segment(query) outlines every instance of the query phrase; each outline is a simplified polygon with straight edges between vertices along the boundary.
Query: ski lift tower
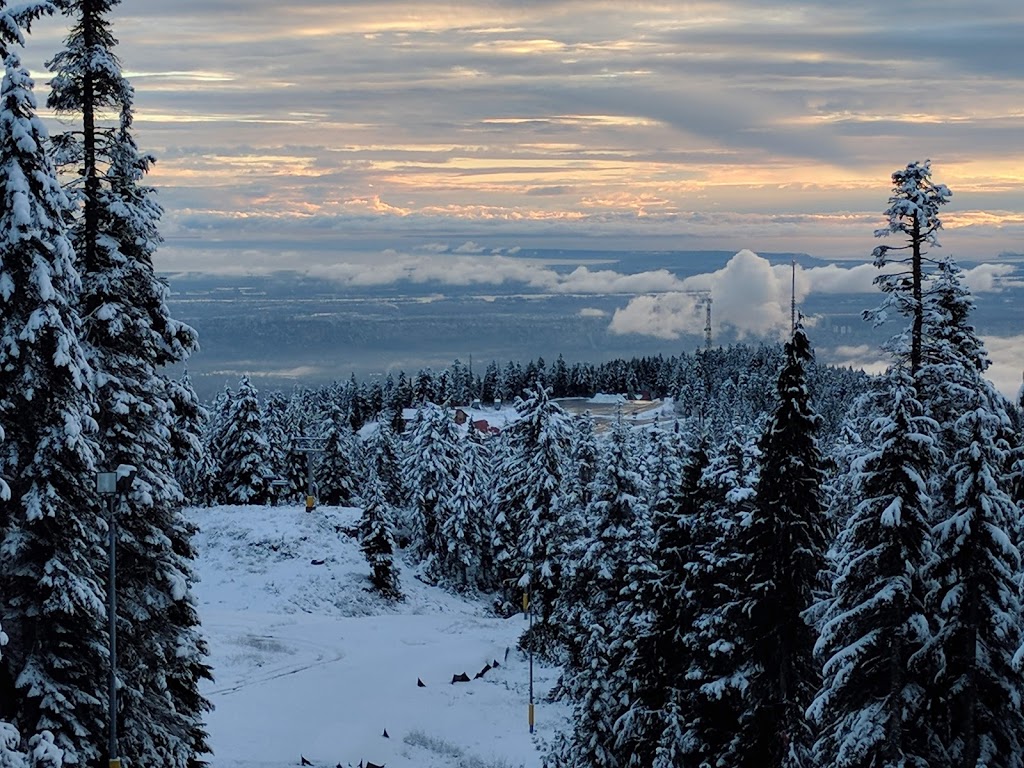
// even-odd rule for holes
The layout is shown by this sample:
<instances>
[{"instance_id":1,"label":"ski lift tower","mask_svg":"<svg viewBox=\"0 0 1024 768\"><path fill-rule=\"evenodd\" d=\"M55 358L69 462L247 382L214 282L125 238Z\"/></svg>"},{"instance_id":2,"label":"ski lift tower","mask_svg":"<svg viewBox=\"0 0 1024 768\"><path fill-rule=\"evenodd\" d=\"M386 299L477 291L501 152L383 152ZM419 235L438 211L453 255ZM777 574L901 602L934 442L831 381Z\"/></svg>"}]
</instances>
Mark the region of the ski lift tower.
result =
<instances>
[{"instance_id":1,"label":"ski lift tower","mask_svg":"<svg viewBox=\"0 0 1024 768\"><path fill-rule=\"evenodd\" d=\"M324 453L327 438L303 436L296 436L292 438L293 450L298 453L305 453L307 458L307 480L306 511L311 512L316 506L316 486L314 478L314 470L315 456Z\"/></svg>"}]
</instances>

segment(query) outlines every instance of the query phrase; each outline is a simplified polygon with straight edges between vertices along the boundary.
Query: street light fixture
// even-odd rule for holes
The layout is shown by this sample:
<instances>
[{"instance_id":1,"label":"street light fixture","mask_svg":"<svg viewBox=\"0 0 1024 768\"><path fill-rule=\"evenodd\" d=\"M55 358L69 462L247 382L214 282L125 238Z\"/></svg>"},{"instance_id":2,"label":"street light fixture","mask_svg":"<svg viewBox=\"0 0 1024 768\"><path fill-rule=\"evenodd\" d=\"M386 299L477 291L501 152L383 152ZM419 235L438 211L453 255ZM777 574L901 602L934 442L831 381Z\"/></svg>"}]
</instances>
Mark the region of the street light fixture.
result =
<instances>
[{"instance_id":1,"label":"street light fixture","mask_svg":"<svg viewBox=\"0 0 1024 768\"><path fill-rule=\"evenodd\" d=\"M109 735L108 740L108 768L121 768L117 736L117 691L116 684L117 662L116 629L116 531L115 498L118 493L125 493L132 488L137 472L136 467L121 463L114 472L97 472L97 491L107 499L108 515L108 562L109 566L108 589L109 657L110 661L108 700Z\"/></svg>"}]
</instances>

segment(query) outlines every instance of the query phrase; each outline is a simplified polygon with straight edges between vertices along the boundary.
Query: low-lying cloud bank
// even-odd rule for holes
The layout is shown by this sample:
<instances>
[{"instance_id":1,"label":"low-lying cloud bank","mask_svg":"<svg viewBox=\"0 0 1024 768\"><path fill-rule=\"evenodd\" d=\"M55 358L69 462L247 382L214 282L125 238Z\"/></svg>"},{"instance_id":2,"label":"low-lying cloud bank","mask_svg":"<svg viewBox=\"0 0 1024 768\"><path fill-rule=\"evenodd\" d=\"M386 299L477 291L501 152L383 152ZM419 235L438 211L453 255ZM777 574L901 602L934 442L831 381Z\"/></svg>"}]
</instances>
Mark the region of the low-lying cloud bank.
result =
<instances>
[{"instance_id":1,"label":"low-lying cloud bank","mask_svg":"<svg viewBox=\"0 0 1024 768\"><path fill-rule=\"evenodd\" d=\"M681 278L666 269L631 273L582 265L568 272L555 270L548 261L514 257L518 249L484 251L483 247L471 241L457 247L425 246L417 253L386 252L378 259L311 266L308 273L348 288L376 287L405 283L459 287L482 286L520 286L545 293L584 295L618 295L629 297L625 306L614 311L608 330L619 335L638 334L671 340L702 333L706 322L705 303L707 296L713 301L713 331L733 331L740 338L785 336L790 326L790 296L793 287L798 305L811 295L870 294L879 292L874 283L880 271L869 262L848 266L833 264L807 268L797 265L794 276L791 265L775 264L750 250L740 250L718 271ZM974 293L997 292L1020 282L1011 282L1017 267L1011 263L985 263L964 271L964 280Z\"/></svg>"},{"instance_id":2,"label":"low-lying cloud bank","mask_svg":"<svg viewBox=\"0 0 1024 768\"><path fill-rule=\"evenodd\" d=\"M774 265L751 250L741 250L721 269L716 272L681 278L666 269L629 273L581 265L567 273L554 270L548 261L515 257L516 249L484 254L482 246L469 242L442 253L439 246L424 246L421 253L384 252L373 259L310 266L306 272L346 287L377 287L405 282L413 284L435 283L457 287L519 285L547 292L569 294L608 294L665 296L676 293L710 291L714 302L728 302L730 296L737 296L744 306L752 299L789 306L791 271L790 265ZM878 270L868 262L849 267L833 264L808 268L796 266L796 289L798 301L810 294L873 293ZM980 265L964 272L966 282L974 292L999 291L1016 268L1012 263Z\"/></svg>"},{"instance_id":3,"label":"low-lying cloud bank","mask_svg":"<svg viewBox=\"0 0 1024 768\"><path fill-rule=\"evenodd\" d=\"M707 291L713 300L713 321L715 329L731 329L740 337L786 335L790 326L790 300L793 287L798 304L811 294L865 294L878 292L874 282L880 271L870 263L847 267L833 264L809 268L796 267L795 278L790 265L773 265L766 259L749 250L742 250L732 257L725 267L713 273L695 276L681 281L685 289ZM700 333L706 324L702 296L667 288L660 292L635 297L614 314L610 326L612 332L620 334L635 333L669 339ZM1001 290L1016 268L1009 264L982 264L964 272L965 283L976 293Z\"/></svg>"}]
</instances>

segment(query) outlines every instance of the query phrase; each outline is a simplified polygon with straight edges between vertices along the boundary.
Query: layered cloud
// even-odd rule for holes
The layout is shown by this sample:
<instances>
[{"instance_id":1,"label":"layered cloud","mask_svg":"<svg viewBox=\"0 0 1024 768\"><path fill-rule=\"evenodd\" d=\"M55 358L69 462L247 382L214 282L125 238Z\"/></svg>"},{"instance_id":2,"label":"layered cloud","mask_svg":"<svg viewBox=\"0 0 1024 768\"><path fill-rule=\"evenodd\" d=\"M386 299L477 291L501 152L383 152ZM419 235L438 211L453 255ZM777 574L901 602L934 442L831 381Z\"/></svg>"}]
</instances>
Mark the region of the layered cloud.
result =
<instances>
[{"instance_id":1,"label":"layered cloud","mask_svg":"<svg viewBox=\"0 0 1024 768\"><path fill-rule=\"evenodd\" d=\"M1024 115L1017 106L1023 59L1016 53L1024 31L1024 6L1013 0L934 5L912 0L901 5L903 23L893 26L889 6L875 0L858 3L666 2L587 0L431 2L420 0L294 0L286 9L268 0L225 0L221 2L124 0L114 18L120 54L137 93L139 143L161 159L152 175L167 208L167 227L177 236L210 240L214 231L230 239L256 238L269 227L296 246L317 235L343 244L347 230L367 227L395 238L420 231L458 233L480 243L477 227L499 232L587 237L690 238L694 247L766 247L843 256L860 254L886 203L889 173L911 160L930 156L956 196L947 218L946 244L960 257L983 257L1019 247L1024 206L1024 165L1018 150ZM60 19L37 24L26 57L44 83L43 61L58 49L64 30ZM181 255L173 238L163 257L172 262Z\"/></svg>"}]
</instances>

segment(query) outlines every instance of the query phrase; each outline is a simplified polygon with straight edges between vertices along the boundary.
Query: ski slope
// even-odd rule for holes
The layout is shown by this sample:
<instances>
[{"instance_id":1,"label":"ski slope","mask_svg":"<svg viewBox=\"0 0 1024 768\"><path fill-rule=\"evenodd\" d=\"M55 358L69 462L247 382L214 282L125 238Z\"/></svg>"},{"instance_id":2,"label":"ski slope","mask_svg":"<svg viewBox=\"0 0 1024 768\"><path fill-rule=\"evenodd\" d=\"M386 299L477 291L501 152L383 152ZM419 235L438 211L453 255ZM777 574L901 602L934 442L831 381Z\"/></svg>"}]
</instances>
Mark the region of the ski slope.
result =
<instances>
[{"instance_id":1,"label":"ski slope","mask_svg":"<svg viewBox=\"0 0 1024 768\"><path fill-rule=\"evenodd\" d=\"M315 766L358 766L361 761L394 768L539 768L539 747L564 725L567 707L540 701L554 683L558 672L535 664L537 734L528 733L528 663L514 646L526 623L521 614L506 620L493 616L482 602L463 599L415 580L410 567L401 567L405 602L393 605L368 592L367 566L356 541L345 532L358 520L358 509L322 507L309 514L301 506L269 507L225 506L186 512L201 529L195 539L200 580L195 589L216 680L202 689L217 709L208 716L213 768L281 768L300 764L302 756ZM471 682L451 684L452 675L467 673ZM477 673L496 660L500 666L473 680Z\"/></svg>"}]
</instances>

